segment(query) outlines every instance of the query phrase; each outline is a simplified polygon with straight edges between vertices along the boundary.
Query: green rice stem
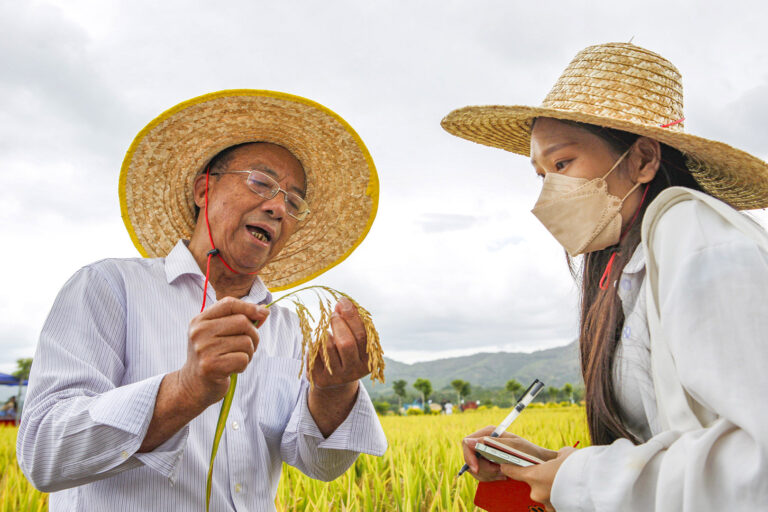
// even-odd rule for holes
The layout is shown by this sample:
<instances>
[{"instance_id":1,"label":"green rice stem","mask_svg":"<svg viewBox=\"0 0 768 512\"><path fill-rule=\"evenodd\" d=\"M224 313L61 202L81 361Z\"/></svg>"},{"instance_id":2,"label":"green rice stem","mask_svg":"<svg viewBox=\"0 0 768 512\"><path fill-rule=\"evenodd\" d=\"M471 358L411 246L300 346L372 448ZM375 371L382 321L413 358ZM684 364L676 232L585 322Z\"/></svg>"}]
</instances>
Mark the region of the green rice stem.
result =
<instances>
[{"instance_id":1,"label":"green rice stem","mask_svg":"<svg viewBox=\"0 0 768 512\"><path fill-rule=\"evenodd\" d=\"M214 462L218 448L226 423L233 399L237 381L237 373L230 374L230 383L227 392L224 396L216 427L207 477L206 490L206 512L210 511L209 510Z\"/></svg>"},{"instance_id":2,"label":"green rice stem","mask_svg":"<svg viewBox=\"0 0 768 512\"><path fill-rule=\"evenodd\" d=\"M221 437L223 433L234 396L237 380L237 374L233 373L230 377L230 384L226 394L223 400L216 427L207 477L206 490L206 512L209 511L213 471L214 463ZM294 291L282 296L266 305L267 308L284 299L305 290L311 289L315 289L321 299L321 297L316 290L321 289L327 292L337 299L342 296L349 297L345 294L326 286L318 285L312 285Z\"/></svg>"}]
</instances>

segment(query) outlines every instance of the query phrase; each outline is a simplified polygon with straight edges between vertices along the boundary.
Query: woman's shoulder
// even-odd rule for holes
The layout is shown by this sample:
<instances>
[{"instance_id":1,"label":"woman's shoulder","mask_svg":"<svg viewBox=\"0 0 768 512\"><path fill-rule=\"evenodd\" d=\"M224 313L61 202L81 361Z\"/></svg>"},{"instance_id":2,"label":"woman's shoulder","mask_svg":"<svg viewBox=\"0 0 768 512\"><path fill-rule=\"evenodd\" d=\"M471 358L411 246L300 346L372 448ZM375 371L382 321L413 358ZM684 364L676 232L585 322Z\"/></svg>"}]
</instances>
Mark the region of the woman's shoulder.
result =
<instances>
[{"instance_id":1,"label":"woman's shoulder","mask_svg":"<svg viewBox=\"0 0 768 512\"><path fill-rule=\"evenodd\" d=\"M664 205L659 205L656 200L648 207L652 215L656 215L653 245L653 250L660 244L668 245L688 251L697 251L716 247L724 244L743 243L751 245L755 243L758 236L768 243L768 236L763 228L753 219L711 196L693 191L682 191L664 196L660 195L657 199L670 202ZM649 230L644 230L645 235Z\"/></svg>"}]
</instances>

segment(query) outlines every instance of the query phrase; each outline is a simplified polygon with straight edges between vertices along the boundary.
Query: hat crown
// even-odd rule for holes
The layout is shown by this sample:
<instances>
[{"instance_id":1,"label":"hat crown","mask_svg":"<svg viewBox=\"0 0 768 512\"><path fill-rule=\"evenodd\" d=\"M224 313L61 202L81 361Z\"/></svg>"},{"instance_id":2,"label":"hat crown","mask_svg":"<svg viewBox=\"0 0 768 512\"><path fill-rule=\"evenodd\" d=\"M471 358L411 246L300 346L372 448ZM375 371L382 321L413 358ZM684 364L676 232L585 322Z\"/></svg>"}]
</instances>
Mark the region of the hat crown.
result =
<instances>
[{"instance_id":1,"label":"hat crown","mask_svg":"<svg viewBox=\"0 0 768 512\"><path fill-rule=\"evenodd\" d=\"M684 118L682 78L676 67L660 55L629 43L608 43L588 47L578 53L567 67L543 102L542 107L603 117L655 127L664 126L673 131L684 131L684 123L669 124Z\"/></svg>"}]
</instances>

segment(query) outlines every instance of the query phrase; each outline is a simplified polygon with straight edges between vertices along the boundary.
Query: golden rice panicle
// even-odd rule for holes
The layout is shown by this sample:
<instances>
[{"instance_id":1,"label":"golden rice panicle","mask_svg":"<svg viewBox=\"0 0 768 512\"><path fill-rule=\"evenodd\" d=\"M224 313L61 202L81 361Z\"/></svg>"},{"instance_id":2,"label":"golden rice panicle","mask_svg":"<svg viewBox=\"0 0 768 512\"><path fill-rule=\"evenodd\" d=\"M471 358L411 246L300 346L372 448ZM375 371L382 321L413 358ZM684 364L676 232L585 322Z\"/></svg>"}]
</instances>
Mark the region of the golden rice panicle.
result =
<instances>
[{"instance_id":1,"label":"golden rice panicle","mask_svg":"<svg viewBox=\"0 0 768 512\"><path fill-rule=\"evenodd\" d=\"M318 299L318 306L320 313L317 323L312 327L315 320L304 303L298 298L293 299L302 333L302 358L305 358L307 375L310 385L314 386L312 371L319 355L321 357L328 371L332 373L329 360L327 344L329 333L331 316L334 310L334 305L331 300L336 301L343 297L348 299L356 309L364 325L366 334L366 351L368 358L368 367L372 381L384 382L384 372L385 364L379 336L372 319L370 312L364 308L360 304L347 294L326 286L314 285L294 291L275 300L270 305L306 290L314 291ZM304 372L303 364L298 376Z\"/></svg>"},{"instance_id":2,"label":"golden rice panicle","mask_svg":"<svg viewBox=\"0 0 768 512\"><path fill-rule=\"evenodd\" d=\"M379 335L376 329L369 311L363 307L354 299L345 293L323 285L322 289L326 291L337 301L342 297L346 298L353 304L362 320L366 331L366 339L367 343L366 350L368 357L368 368L371 373L371 380L374 381L384 382L384 373L385 363L383 359L383 352L380 343Z\"/></svg>"},{"instance_id":3,"label":"golden rice panicle","mask_svg":"<svg viewBox=\"0 0 768 512\"><path fill-rule=\"evenodd\" d=\"M332 297L334 301L338 302L338 301L342 296L346 296L347 295L342 292L340 292L332 288L325 286L321 286L320 288L326 291Z\"/></svg>"},{"instance_id":4,"label":"golden rice panicle","mask_svg":"<svg viewBox=\"0 0 768 512\"><path fill-rule=\"evenodd\" d=\"M312 346L312 329L310 321L315 321L309 310L299 298L294 298L292 301L295 307L299 322L300 328L302 333L301 354L302 361L304 361L308 352ZM302 364L298 376L301 377L304 369Z\"/></svg>"},{"instance_id":5,"label":"golden rice panicle","mask_svg":"<svg viewBox=\"0 0 768 512\"><path fill-rule=\"evenodd\" d=\"M307 377L311 386L314 386L313 370L318 358L320 351L322 351L322 357L326 367L331 374L332 372L328 356L327 349L328 330L330 326L331 311L326 305L324 301L318 294L320 314L317 324L311 337L309 354L306 360L307 370Z\"/></svg>"},{"instance_id":6,"label":"golden rice panicle","mask_svg":"<svg viewBox=\"0 0 768 512\"><path fill-rule=\"evenodd\" d=\"M383 359L383 351L380 344L380 338L372 319L370 312L363 307L353 299L347 296L356 308L362 320L365 327L367 344L366 349L368 356L368 368L371 373L371 381L377 380L384 383L384 373L385 363Z\"/></svg>"},{"instance_id":7,"label":"golden rice panicle","mask_svg":"<svg viewBox=\"0 0 768 512\"><path fill-rule=\"evenodd\" d=\"M318 324L319 335L316 338L316 343L322 348L322 357L326 368L331 376L333 372L330 365L327 342L330 334L330 326L333 310L333 306L329 300L319 295L319 305L322 313L321 320ZM310 364L310 373L316 361L313 360Z\"/></svg>"}]
</instances>

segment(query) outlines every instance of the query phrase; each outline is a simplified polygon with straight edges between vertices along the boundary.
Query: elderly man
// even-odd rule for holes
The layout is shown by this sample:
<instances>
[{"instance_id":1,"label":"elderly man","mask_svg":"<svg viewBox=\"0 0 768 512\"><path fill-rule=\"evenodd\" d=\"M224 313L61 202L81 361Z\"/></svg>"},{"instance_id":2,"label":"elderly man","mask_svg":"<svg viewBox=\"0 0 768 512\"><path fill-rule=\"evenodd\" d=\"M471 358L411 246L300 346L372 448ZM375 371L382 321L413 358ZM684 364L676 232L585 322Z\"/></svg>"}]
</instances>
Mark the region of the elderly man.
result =
<instances>
[{"instance_id":1,"label":"elderly man","mask_svg":"<svg viewBox=\"0 0 768 512\"><path fill-rule=\"evenodd\" d=\"M302 377L301 333L295 313L275 305L267 310L272 290L288 288L311 279L343 260L363 240L375 216L378 184L372 160L358 135L338 115L304 98L269 91L237 90L218 92L187 101L165 112L140 132L127 153L120 179L120 199L126 226L139 251L152 259L107 259L80 269L63 287L41 332L17 447L20 466L36 488L51 492L51 511L155 511L202 510L205 502L205 480L219 408L233 372L241 374L214 468L211 510L272 511L283 460L316 479L331 480L345 471L361 452L382 455L387 443L367 393L357 380L368 373L365 329L353 306L344 299L335 306L328 345L330 372L320 363L313 368L314 388Z\"/></svg>"}]
</instances>

